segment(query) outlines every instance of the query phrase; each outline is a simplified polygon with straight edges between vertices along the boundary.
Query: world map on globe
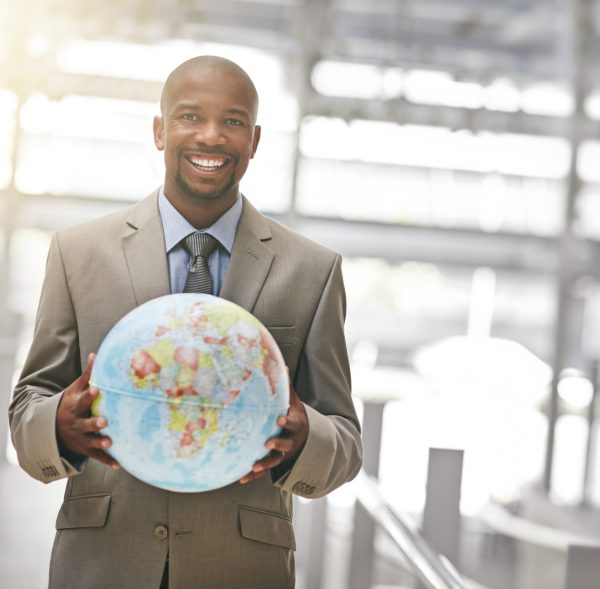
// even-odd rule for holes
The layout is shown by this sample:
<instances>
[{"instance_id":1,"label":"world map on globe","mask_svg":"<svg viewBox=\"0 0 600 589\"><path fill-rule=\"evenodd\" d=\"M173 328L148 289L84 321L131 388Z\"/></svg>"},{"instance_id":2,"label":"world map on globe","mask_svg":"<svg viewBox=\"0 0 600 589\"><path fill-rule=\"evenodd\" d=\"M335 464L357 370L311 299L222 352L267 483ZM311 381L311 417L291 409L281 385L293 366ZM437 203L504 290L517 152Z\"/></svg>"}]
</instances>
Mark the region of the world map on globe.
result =
<instances>
[{"instance_id":1,"label":"world map on globe","mask_svg":"<svg viewBox=\"0 0 600 589\"><path fill-rule=\"evenodd\" d=\"M288 376L280 350L268 330L252 315L240 307L223 299L204 294L177 294L154 299L134 309L114 326L101 345L95 360L90 383L100 391L92 407L92 414L106 417L109 425L101 431L113 440L109 452L129 473L149 484L172 491L197 492L220 488L237 480L250 471L253 464L267 453L264 444L268 438L280 434L276 419L287 412L289 400Z\"/></svg>"}]
</instances>

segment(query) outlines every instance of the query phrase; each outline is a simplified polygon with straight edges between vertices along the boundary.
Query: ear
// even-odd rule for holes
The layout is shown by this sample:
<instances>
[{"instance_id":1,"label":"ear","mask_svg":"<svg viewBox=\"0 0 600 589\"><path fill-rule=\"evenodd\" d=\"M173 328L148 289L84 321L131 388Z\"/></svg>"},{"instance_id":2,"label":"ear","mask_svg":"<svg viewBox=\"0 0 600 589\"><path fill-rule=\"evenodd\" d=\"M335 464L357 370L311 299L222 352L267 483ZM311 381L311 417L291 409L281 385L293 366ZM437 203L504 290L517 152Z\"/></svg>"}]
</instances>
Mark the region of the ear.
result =
<instances>
[{"instance_id":1,"label":"ear","mask_svg":"<svg viewBox=\"0 0 600 589\"><path fill-rule=\"evenodd\" d=\"M254 129L254 134L252 144L252 149L251 153L250 158L253 158L255 154L260 140L261 134L261 129L260 125L256 125Z\"/></svg>"},{"instance_id":2,"label":"ear","mask_svg":"<svg viewBox=\"0 0 600 589\"><path fill-rule=\"evenodd\" d=\"M159 116L155 116L153 121L153 125L154 141L156 148L160 151L164 150L165 145L164 140L164 122L163 118Z\"/></svg>"}]
</instances>

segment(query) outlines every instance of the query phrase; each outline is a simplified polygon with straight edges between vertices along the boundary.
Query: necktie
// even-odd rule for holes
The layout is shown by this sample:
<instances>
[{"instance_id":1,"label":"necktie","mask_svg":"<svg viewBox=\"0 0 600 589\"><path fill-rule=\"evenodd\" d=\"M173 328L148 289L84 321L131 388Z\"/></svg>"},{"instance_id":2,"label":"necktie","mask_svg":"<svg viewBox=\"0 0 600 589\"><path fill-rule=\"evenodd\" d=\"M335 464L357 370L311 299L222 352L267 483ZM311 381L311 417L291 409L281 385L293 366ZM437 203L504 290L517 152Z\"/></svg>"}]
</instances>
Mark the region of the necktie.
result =
<instances>
[{"instance_id":1,"label":"necktie","mask_svg":"<svg viewBox=\"0 0 600 589\"><path fill-rule=\"evenodd\" d=\"M184 246L191 256L191 262L188 273L183 293L203 293L212 294L212 281L207 262L209 255L218 246L218 241L212 236L206 233L195 232L187 236L184 241Z\"/></svg>"}]
</instances>

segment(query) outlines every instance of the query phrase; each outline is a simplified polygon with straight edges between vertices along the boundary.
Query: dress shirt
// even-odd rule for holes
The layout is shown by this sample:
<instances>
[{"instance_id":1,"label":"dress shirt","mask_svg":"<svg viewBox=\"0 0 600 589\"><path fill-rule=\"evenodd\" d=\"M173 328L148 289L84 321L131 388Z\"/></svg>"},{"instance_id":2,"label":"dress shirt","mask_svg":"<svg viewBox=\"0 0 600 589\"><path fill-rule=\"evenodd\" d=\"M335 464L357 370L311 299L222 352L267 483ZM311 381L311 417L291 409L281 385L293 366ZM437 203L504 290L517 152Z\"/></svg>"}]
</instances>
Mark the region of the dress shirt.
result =
<instances>
[{"instance_id":1,"label":"dress shirt","mask_svg":"<svg viewBox=\"0 0 600 589\"><path fill-rule=\"evenodd\" d=\"M177 210L166 197L161 186L158 198L158 205L163 227L168 263L171 293L181 293L184 288L190 263L191 256L184 247L182 242L188 235L197 231ZM237 200L213 225L199 232L210 234L219 242L219 246L208 256L208 265L212 280L212 294L218 296L225 278L236 233L243 207L242 199L239 194Z\"/></svg>"}]
</instances>

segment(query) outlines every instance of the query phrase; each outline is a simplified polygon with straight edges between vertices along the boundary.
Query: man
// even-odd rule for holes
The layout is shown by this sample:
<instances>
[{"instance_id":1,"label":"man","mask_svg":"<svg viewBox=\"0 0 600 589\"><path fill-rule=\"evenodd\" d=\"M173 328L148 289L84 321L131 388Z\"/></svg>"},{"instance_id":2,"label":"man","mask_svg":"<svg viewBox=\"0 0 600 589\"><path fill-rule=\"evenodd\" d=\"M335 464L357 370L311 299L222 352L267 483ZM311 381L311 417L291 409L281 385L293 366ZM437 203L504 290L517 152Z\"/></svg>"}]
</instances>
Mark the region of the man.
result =
<instances>
[{"instance_id":1,"label":"man","mask_svg":"<svg viewBox=\"0 0 600 589\"><path fill-rule=\"evenodd\" d=\"M131 208L55 235L51 244L33 342L10 408L11 430L22 468L44 483L69 476L64 502L59 513L50 569L50 588L234 588L281 589L294 586L292 493L312 498L324 495L354 477L362 464L359 427L350 396L350 378L343 329L345 303L339 255L309 241L262 216L239 192L239 183L258 147L261 128L255 124L258 104L255 87L246 73L232 62L216 57L198 57L183 63L168 76L161 98L161 116L154 120L155 145L164 152L166 170L164 187ZM208 493L180 494L151 487L129 475L106 453L112 441L101 433L107 420L90 416L90 405L98 393L88 385L94 353L112 326L134 307L156 297L184 290L191 258L184 238L197 231L211 234L217 247L208 256L211 291L246 308L265 324L280 346L293 384L289 413L279 419L283 434L266 442L266 454L240 482Z\"/></svg>"}]
</instances>

